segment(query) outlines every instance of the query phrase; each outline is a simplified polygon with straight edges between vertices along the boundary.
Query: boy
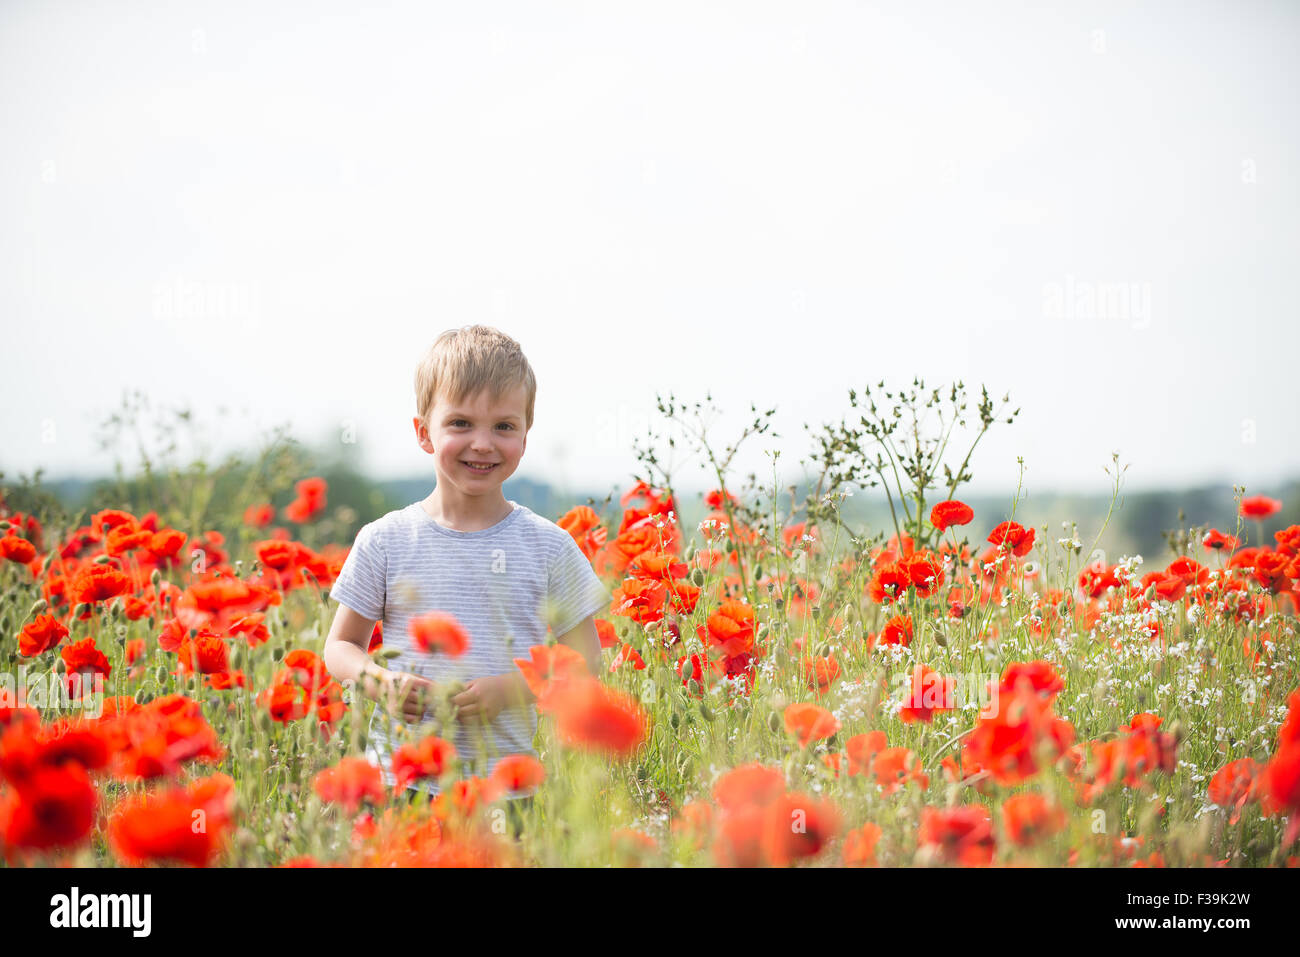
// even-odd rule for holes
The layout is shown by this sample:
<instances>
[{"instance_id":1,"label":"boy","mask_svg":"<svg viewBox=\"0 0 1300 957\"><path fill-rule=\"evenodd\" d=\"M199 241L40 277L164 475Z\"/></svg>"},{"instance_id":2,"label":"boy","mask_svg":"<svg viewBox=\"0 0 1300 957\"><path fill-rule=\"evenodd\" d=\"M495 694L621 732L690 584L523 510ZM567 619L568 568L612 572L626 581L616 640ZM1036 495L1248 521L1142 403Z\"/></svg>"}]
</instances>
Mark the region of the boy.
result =
<instances>
[{"instance_id":1,"label":"boy","mask_svg":"<svg viewBox=\"0 0 1300 957\"><path fill-rule=\"evenodd\" d=\"M393 787L392 754L404 742L416 743L434 730L419 725L447 696L455 711L455 728L441 728L441 736L452 741L466 773L488 774L501 756L531 753L537 721L533 698L512 659L529 657L528 647L546 643L548 623L557 640L581 652L596 675L601 654L593 614L608 606L611 597L570 535L556 524L503 497L502 484L518 467L532 423L536 386L533 372L516 341L491 328L474 326L441 334L417 369L415 433L420 447L434 458L436 485L428 497L363 526L330 593L340 604L325 645L323 660L335 679L355 682L366 696L379 702L370 724L367 757L383 769L388 784ZM458 657L419 649L409 633L410 620L434 611L452 615L469 634L469 647ZM401 652L384 669L365 652L376 620L382 619L384 647ZM409 733L402 737L396 730L404 721Z\"/></svg>"}]
</instances>

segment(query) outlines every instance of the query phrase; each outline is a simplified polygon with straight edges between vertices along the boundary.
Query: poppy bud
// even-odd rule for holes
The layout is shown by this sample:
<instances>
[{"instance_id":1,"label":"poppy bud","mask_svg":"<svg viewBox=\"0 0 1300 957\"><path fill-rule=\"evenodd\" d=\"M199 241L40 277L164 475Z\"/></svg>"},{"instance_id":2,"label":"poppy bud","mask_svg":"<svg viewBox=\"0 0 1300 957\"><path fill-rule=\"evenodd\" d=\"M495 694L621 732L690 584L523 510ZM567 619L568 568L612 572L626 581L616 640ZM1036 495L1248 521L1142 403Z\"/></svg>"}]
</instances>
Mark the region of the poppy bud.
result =
<instances>
[{"instance_id":1,"label":"poppy bud","mask_svg":"<svg viewBox=\"0 0 1300 957\"><path fill-rule=\"evenodd\" d=\"M704 701L700 701L698 705L698 709L701 716L705 721L711 722L713 720L714 714Z\"/></svg>"},{"instance_id":2,"label":"poppy bud","mask_svg":"<svg viewBox=\"0 0 1300 957\"><path fill-rule=\"evenodd\" d=\"M1157 591L1154 583L1145 590L1144 599L1148 602L1154 601L1157 596Z\"/></svg>"},{"instance_id":3,"label":"poppy bud","mask_svg":"<svg viewBox=\"0 0 1300 957\"><path fill-rule=\"evenodd\" d=\"M782 717L775 711L770 711L768 719L768 726L773 733L780 733L782 729Z\"/></svg>"},{"instance_id":4,"label":"poppy bud","mask_svg":"<svg viewBox=\"0 0 1300 957\"><path fill-rule=\"evenodd\" d=\"M78 603L73 610L73 617L80 618L88 612L92 606L88 603Z\"/></svg>"},{"instance_id":5,"label":"poppy bud","mask_svg":"<svg viewBox=\"0 0 1300 957\"><path fill-rule=\"evenodd\" d=\"M151 573L150 580L152 585L156 588L162 580L160 569L156 568Z\"/></svg>"},{"instance_id":6,"label":"poppy bud","mask_svg":"<svg viewBox=\"0 0 1300 957\"><path fill-rule=\"evenodd\" d=\"M142 687L138 689L133 696L133 700L138 704L142 705L147 704L154 698L151 692Z\"/></svg>"},{"instance_id":7,"label":"poppy bud","mask_svg":"<svg viewBox=\"0 0 1300 957\"><path fill-rule=\"evenodd\" d=\"M400 655L401 651L395 648L381 648L377 649L373 656L386 661L390 660Z\"/></svg>"},{"instance_id":8,"label":"poppy bud","mask_svg":"<svg viewBox=\"0 0 1300 957\"><path fill-rule=\"evenodd\" d=\"M102 554L95 557L92 561L96 564L104 565L110 563L112 560L110 556L106 554Z\"/></svg>"},{"instance_id":9,"label":"poppy bud","mask_svg":"<svg viewBox=\"0 0 1300 957\"><path fill-rule=\"evenodd\" d=\"M946 636L941 630L936 629L933 633L935 643L941 647L948 647L948 642Z\"/></svg>"},{"instance_id":10,"label":"poppy bud","mask_svg":"<svg viewBox=\"0 0 1300 957\"><path fill-rule=\"evenodd\" d=\"M15 527L7 520L0 519L0 531L7 531L13 527Z\"/></svg>"},{"instance_id":11,"label":"poppy bud","mask_svg":"<svg viewBox=\"0 0 1300 957\"><path fill-rule=\"evenodd\" d=\"M271 655L273 660L278 662L282 660L284 656L284 651L283 647L277 647L272 650Z\"/></svg>"},{"instance_id":12,"label":"poppy bud","mask_svg":"<svg viewBox=\"0 0 1300 957\"><path fill-rule=\"evenodd\" d=\"M700 684L693 678L689 680L687 685L688 691L693 695L698 695L700 692Z\"/></svg>"},{"instance_id":13,"label":"poppy bud","mask_svg":"<svg viewBox=\"0 0 1300 957\"><path fill-rule=\"evenodd\" d=\"M681 719L679 713L675 710L671 713L670 720L670 725L675 730L679 728Z\"/></svg>"},{"instance_id":14,"label":"poppy bud","mask_svg":"<svg viewBox=\"0 0 1300 957\"><path fill-rule=\"evenodd\" d=\"M28 618L39 614L45 611L49 605L45 598L41 598L34 602L28 613Z\"/></svg>"},{"instance_id":15,"label":"poppy bud","mask_svg":"<svg viewBox=\"0 0 1300 957\"><path fill-rule=\"evenodd\" d=\"M1063 600L1057 604L1056 608L1058 615L1063 616L1067 615L1069 612L1069 604L1067 600Z\"/></svg>"},{"instance_id":16,"label":"poppy bud","mask_svg":"<svg viewBox=\"0 0 1300 957\"><path fill-rule=\"evenodd\" d=\"M55 551L51 550L44 559L42 565L42 574L48 571L52 564L55 556Z\"/></svg>"},{"instance_id":17,"label":"poppy bud","mask_svg":"<svg viewBox=\"0 0 1300 957\"><path fill-rule=\"evenodd\" d=\"M705 583L707 577L703 569L696 567L698 568L693 569L689 577L690 582L697 587L702 587Z\"/></svg>"},{"instance_id":18,"label":"poppy bud","mask_svg":"<svg viewBox=\"0 0 1300 957\"><path fill-rule=\"evenodd\" d=\"M166 680L168 673L166 668L164 665L160 665L155 668L154 675L155 681L161 686Z\"/></svg>"}]
</instances>

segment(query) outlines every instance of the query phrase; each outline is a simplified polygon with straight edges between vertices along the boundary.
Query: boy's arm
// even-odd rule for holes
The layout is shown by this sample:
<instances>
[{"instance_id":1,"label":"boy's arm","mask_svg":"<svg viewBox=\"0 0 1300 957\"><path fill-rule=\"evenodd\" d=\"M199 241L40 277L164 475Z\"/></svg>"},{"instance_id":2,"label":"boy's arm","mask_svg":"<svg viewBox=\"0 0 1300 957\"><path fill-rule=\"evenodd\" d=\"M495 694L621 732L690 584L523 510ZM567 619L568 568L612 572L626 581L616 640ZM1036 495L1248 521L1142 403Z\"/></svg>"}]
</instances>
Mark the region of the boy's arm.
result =
<instances>
[{"instance_id":1,"label":"boy's arm","mask_svg":"<svg viewBox=\"0 0 1300 957\"><path fill-rule=\"evenodd\" d=\"M599 675L601 662L601 651L599 635L595 625L594 616L588 616L571 630L557 637L557 642L568 646L582 654L592 675Z\"/></svg>"},{"instance_id":2,"label":"boy's arm","mask_svg":"<svg viewBox=\"0 0 1300 957\"><path fill-rule=\"evenodd\" d=\"M425 679L388 670L375 663L366 651L376 621L367 618L345 605L340 603L323 649L323 660L331 675L342 683L352 682L369 699L392 706L398 705L404 716L414 720L424 715L424 707L417 692L418 686L429 684Z\"/></svg>"}]
</instances>

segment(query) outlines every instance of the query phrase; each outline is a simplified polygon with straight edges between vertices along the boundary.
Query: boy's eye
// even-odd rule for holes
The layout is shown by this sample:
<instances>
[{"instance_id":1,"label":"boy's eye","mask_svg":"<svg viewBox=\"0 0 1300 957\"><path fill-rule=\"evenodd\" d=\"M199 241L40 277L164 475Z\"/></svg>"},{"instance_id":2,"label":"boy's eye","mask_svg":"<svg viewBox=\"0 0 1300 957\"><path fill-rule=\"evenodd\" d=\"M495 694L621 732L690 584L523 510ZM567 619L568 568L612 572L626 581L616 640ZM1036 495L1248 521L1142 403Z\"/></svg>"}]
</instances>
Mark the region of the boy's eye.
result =
<instances>
[{"instance_id":1,"label":"boy's eye","mask_svg":"<svg viewBox=\"0 0 1300 957\"><path fill-rule=\"evenodd\" d=\"M453 427L460 427L469 425L468 421L463 419L458 419L448 423ZM509 430L514 430L515 427L512 424L503 422L498 424L498 428L503 428Z\"/></svg>"}]
</instances>

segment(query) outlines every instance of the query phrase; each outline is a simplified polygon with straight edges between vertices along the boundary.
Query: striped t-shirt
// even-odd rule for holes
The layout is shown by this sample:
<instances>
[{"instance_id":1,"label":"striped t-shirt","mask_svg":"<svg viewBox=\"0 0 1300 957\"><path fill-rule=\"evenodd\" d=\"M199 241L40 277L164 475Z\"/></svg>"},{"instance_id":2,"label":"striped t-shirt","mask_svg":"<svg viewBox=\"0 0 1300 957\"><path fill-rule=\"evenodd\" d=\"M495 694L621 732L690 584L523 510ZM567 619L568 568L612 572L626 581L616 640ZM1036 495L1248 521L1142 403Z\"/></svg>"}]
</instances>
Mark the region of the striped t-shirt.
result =
<instances>
[{"instance_id":1,"label":"striped t-shirt","mask_svg":"<svg viewBox=\"0 0 1300 957\"><path fill-rule=\"evenodd\" d=\"M437 682L515 673L514 658L527 658L529 647L546 643L548 627L555 636L562 635L609 605L610 595L569 533L554 523L511 500L512 512L490 528L469 532L447 529L432 518L419 502L391 512L361 528L330 593L331 597L369 620L382 620L384 648L401 652L387 664L391 670L412 673ZM489 774L498 758L511 754L535 754L532 744L538 722L535 707L505 709L481 731L457 725L452 741L470 773ZM469 647L460 657L425 653L415 646L409 631L410 619L436 610L453 615L470 634ZM390 718L381 705L376 707L369 726L367 757L383 769L388 786L393 786L392 753L401 743L418 741L432 729Z\"/></svg>"}]
</instances>

